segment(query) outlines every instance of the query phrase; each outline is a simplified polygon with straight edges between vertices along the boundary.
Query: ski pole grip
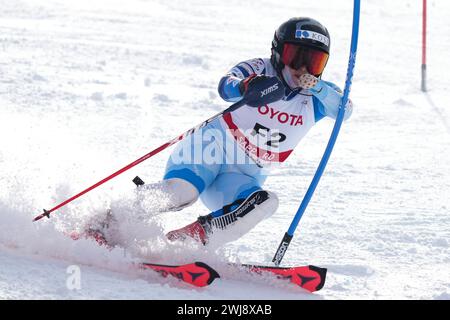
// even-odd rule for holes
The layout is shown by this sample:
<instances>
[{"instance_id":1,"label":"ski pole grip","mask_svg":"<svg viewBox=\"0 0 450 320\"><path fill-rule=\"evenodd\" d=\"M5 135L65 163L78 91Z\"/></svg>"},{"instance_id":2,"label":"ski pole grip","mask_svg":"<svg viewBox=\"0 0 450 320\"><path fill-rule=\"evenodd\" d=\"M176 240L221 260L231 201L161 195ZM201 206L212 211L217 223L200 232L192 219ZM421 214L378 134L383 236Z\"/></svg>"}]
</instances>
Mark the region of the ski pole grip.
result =
<instances>
[{"instance_id":1,"label":"ski pole grip","mask_svg":"<svg viewBox=\"0 0 450 320\"><path fill-rule=\"evenodd\" d=\"M281 262L293 237L293 235L290 235L286 232L274 256L272 260L273 263L278 267Z\"/></svg>"}]
</instances>

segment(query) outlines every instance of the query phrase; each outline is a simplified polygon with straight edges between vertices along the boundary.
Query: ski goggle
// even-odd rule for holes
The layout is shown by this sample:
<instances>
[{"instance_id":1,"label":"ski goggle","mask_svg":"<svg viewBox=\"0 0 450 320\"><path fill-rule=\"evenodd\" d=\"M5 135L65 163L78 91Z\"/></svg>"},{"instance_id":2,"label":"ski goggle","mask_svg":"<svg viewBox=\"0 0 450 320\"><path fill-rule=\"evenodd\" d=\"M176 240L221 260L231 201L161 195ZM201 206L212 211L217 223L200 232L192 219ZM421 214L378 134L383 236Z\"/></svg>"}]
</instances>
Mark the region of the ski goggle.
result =
<instances>
[{"instance_id":1,"label":"ski goggle","mask_svg":"<svg viewBox=\"0 0 450 320\"><path fill-rule=\"evenodd\" d=\"M329 55L325 52L296 44L289 43L285 43L281 59L282 63L288 66L293 69L297 70L304 66L305 66L310 74L315 75L320 75L323 71L327 62Z\"/></svg>"}]
</instances>

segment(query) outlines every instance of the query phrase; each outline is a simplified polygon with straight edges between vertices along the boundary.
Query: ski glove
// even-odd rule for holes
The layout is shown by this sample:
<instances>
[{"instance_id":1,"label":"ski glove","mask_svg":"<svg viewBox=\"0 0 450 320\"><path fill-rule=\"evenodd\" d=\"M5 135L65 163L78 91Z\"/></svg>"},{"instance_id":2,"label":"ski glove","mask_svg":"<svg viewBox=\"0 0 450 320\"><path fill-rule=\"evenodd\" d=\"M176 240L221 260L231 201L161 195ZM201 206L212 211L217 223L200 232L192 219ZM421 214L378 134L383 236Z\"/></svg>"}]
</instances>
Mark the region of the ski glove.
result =
<instances>
[{"instance_id":1,"label":"ski glove","mask_svg":"<svg viewBox=\"0 0 450 320\"><path fill-rule=\"evenodd\" d=\"M312 88L318 83L319 79L314 76L310 74L302 74L299 79L299 86L304 89L310 89Z\"/></svg>"},{"instance_id":2,"label":"ski glove","mask_svg":"<svg viewBox=\"0 0 450 320\"><path fill-rule=\"evenodd\" d=\"M252 107L257 107L278 101L284 97L285 90L283 85L279 78L275 76L272 77L263 75L258 75L254 74L242 80L239 84L239 88L244 100L246 104Z\"/></svg>"}]
</instances>

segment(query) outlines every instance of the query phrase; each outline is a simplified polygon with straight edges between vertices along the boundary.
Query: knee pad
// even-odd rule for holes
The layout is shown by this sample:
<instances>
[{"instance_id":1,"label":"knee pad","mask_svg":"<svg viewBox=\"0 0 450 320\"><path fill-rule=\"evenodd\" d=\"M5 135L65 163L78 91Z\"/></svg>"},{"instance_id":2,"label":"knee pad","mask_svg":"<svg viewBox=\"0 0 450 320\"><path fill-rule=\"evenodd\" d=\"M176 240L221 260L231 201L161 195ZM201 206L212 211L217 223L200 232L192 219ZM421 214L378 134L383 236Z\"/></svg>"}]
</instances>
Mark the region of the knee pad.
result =
<instances>
[{"instance_id":1,"label":"knee pad","mask_svg":"<svg viewBox=\"0 0 450 320\"><path fill-rule=\"evenodd\" d=\"M193 204L198 198L199 194L195 186L189 182L185 180L178 178L171 178L156 183L143 185L144 186L139 187L140 191L144 194L148 192L155 192L159 197L164 199L164 204L160 204L158 207L158 211L162 212L167 211L177 211L182 209Z\"/></svg>"}]
</instances>

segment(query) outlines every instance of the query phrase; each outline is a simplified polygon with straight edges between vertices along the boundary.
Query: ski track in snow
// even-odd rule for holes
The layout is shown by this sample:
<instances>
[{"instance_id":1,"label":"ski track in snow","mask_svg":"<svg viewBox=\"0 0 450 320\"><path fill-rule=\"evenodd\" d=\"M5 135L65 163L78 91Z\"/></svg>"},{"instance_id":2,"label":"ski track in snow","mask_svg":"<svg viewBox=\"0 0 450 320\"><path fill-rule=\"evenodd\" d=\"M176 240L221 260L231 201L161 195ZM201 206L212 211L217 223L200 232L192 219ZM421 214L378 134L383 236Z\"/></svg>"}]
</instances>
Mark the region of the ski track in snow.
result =
<instances>
[{"instance_id":1,"label":"ski track in snow","mask_svg":"<svg viewBox=\"0 0 450 320\"><path fill-rule=\"evenodd\" d=\"M43 207L48 208L66 199L226 107L216 90L220 77L237 62L254 57L268 57L274 30L287 18L298 15L315 17L326 25L332 35L332 54L323 78L343 86L350 42L352 2L319 1L314 3L263 1L258 6L237 1L129 1L125 7L121 1L0 0L0 135L0 299L450 299L450 161L450 80L441 70L450 70L450 61L441 56L450 49L450 42L441 40L450 30L447 20L450 3L429 1L429 30L440 30L428 34L428 94L420 93L420 74L421 8L417 2L363 1L360 40L351 97L355 104L354 116L343 127L327 168L283 261L285 265L312 264L329 268L326 286L313 296L287 284L235 274L226 268L227 260L268 265L312 178L332 129L333 120L322 120L302 142L283 167L275 169L265 186L279 195L280 207L275 215L263 222L243 238L218 250L207 250L191 245L168 244L164 239L164 232L191 222L206 211L200 203L180 212L145 217L145 224L127 219L122 233L134 244L126 253L119 249L108 251L87 240L72 241L61 233L75 229L91 215L111 205L126 219L127 213L140 214L133 205L133 177L138 175L148 182L158 180L162 175L169 150L150 159L55 213L53 219L30 223ZM161 263L185 263L202 259L224 275L206 289L194 289L173 279L162 281L157 274L141 274L128 267L138 257ZM70 264L81 267L81 290L69 290L66 285ZM149 199L149 207L160 199Z\"/></svg>"}]
</instances>

